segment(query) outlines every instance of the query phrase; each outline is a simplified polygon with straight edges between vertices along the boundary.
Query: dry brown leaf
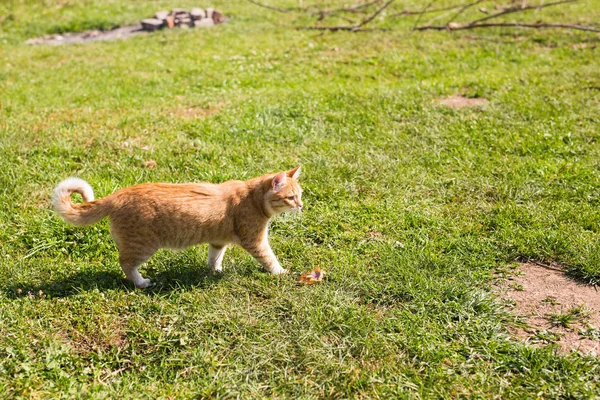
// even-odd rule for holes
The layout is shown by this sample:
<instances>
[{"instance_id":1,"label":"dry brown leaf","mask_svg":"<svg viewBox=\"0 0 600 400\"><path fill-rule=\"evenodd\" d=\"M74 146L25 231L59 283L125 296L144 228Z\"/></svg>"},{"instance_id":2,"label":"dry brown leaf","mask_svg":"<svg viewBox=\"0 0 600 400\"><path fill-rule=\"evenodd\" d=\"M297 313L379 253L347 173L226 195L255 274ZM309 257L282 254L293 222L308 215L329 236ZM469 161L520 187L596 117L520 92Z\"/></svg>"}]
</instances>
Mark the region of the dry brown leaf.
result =
<instances>
[{"instance_id":1,"label":"dry brown leaf","mask_svg":"<svg viewBox=\"0 0 600 400\"><path fill-rule=\"evenodd\" d=\"M157 164L154 160L149 160L143 163L144 167L151 169L155 168Z\"/></svg>"},{"instance_id":2,"label":"dry brown leaf","mask_svg":"<svg viewBox=\"0 0 600 400\"><path fill-rule=\"evenodd\" d=\"M303 274L298 278L297 282L301 284L305 284L309 285L318 282L322 281L326 271L322 271L320 267L316 267L316 268L309 272L307 272Z\"/></svg>"}]
</instances>

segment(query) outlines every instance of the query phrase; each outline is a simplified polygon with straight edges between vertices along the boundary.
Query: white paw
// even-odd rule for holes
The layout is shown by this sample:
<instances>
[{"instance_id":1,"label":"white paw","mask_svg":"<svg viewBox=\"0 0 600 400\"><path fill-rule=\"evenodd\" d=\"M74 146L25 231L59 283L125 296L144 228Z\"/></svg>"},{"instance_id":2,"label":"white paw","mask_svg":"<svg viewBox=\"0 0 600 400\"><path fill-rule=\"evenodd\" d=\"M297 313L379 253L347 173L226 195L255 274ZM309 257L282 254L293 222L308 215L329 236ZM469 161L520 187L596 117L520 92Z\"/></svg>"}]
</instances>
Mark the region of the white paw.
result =
<instances>
[{"instance_id":1,"label":"white paw","mask_svg":"<svg viewBox=\"0 0 600 400\"><path fill-rule=\"evenodd\" d=\"M284 274L288 272L289 271L281 267L277 268L279 269L275 269L270 272L275 275L279 275Z\"/></svg>"},{"instance_id":2,"label":"white paw","mask_svg":"<svg viewBox=\"0 0 600 400\"><path fill-rule=\"evenodd\" d=\"M142 289L150 287L152 284L150 280L148 279L142 279L140 280L135 282L136 287Z\"/></svg>"},{"instance_id":3,"label":"white paw","mask_svg":"<svg viewBox=\"0 0 600 400\"><path fill-rule=\"evenodd\" d=\"M223 272L223 268L221 267L217 267L219 268L212 268L212 273L217 274L221 274Z\"/></svg>"}]
</instances>

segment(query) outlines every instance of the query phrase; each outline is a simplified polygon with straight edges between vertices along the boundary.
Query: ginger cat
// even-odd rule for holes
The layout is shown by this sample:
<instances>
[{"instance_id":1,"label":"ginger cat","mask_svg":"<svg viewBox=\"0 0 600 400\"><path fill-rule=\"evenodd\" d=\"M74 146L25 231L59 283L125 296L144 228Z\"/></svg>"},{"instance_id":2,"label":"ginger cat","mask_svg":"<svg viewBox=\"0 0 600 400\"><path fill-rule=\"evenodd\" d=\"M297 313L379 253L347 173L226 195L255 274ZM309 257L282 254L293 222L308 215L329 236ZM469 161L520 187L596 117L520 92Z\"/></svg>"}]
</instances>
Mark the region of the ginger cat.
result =
<instances>
[{"instance_id":1,"label":"ginger cat","mask_svg":"<svg viewBox=\"0 0 600 400\"><path fill-rule=\"evenodd\" d=\"M215 272L222 272L222 261L227 245L236 244L244 248L267 270L274 274L285 273L270 247L268 239L268 223L271 217L284 212L302 210L303 204L301 200L302 190L298 184L300 166L288 171L266 175L245 181L228 181L220 184L202 183L177 184L155 183L141 184L125 188L95 201L92 187L86 182L77 178L69 178L63 181L55 188L53 200L54 209L65 221L77 226L90 225L108 216L111 224L111 233L119 250L119 262L127 278L139 288L145 288L151 285L150 279L145 279L137 269L160 248L184 248L203 243L208 243L208 265ZM85 203L73 204L70 197L75 192L81 194Z\"/></svg>"}]
</instances>

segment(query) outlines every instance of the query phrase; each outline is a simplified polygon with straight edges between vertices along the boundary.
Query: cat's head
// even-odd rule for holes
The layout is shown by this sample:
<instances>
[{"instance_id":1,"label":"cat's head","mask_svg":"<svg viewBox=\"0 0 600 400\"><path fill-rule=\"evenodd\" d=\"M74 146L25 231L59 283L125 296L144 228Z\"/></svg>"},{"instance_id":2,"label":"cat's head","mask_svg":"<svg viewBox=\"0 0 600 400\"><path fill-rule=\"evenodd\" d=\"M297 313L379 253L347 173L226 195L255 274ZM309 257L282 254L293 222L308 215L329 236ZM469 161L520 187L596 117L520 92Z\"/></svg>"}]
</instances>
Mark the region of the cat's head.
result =
<instances>
[{"instance_id":1,"label":"cat's head","mask_svg":"<svg viewBox=\"0 0 600 400\"><path fill-rule=\"evenodd\" d=\"M298 179L300 172L300 167L297 167L292 170L281 172L271 178L271 187L266 194L265 199L267 210L269 210L271 215L275 215L290 211L300 211L304 208L301 198L302 194L302 190L298 183Z\"/></svg>"}]
</instances>

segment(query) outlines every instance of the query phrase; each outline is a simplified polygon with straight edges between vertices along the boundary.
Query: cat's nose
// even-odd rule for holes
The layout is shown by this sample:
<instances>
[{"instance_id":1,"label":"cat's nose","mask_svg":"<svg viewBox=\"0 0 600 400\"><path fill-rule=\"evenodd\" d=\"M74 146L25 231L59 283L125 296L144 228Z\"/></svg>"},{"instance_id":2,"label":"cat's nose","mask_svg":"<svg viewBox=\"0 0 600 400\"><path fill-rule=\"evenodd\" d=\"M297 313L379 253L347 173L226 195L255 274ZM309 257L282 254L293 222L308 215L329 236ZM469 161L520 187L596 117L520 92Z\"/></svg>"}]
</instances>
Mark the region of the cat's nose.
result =
<instances>
[{"instance_id":1,"label":"cat's nose","mask_svg":"<svg viewBox=\"0 0 600 400\"><path fill-rule=\"evenodd\" d=\"M298 208L301 212L303 209L303 203L299 203L298 206Z\"/></svg>"}]
</instances>

